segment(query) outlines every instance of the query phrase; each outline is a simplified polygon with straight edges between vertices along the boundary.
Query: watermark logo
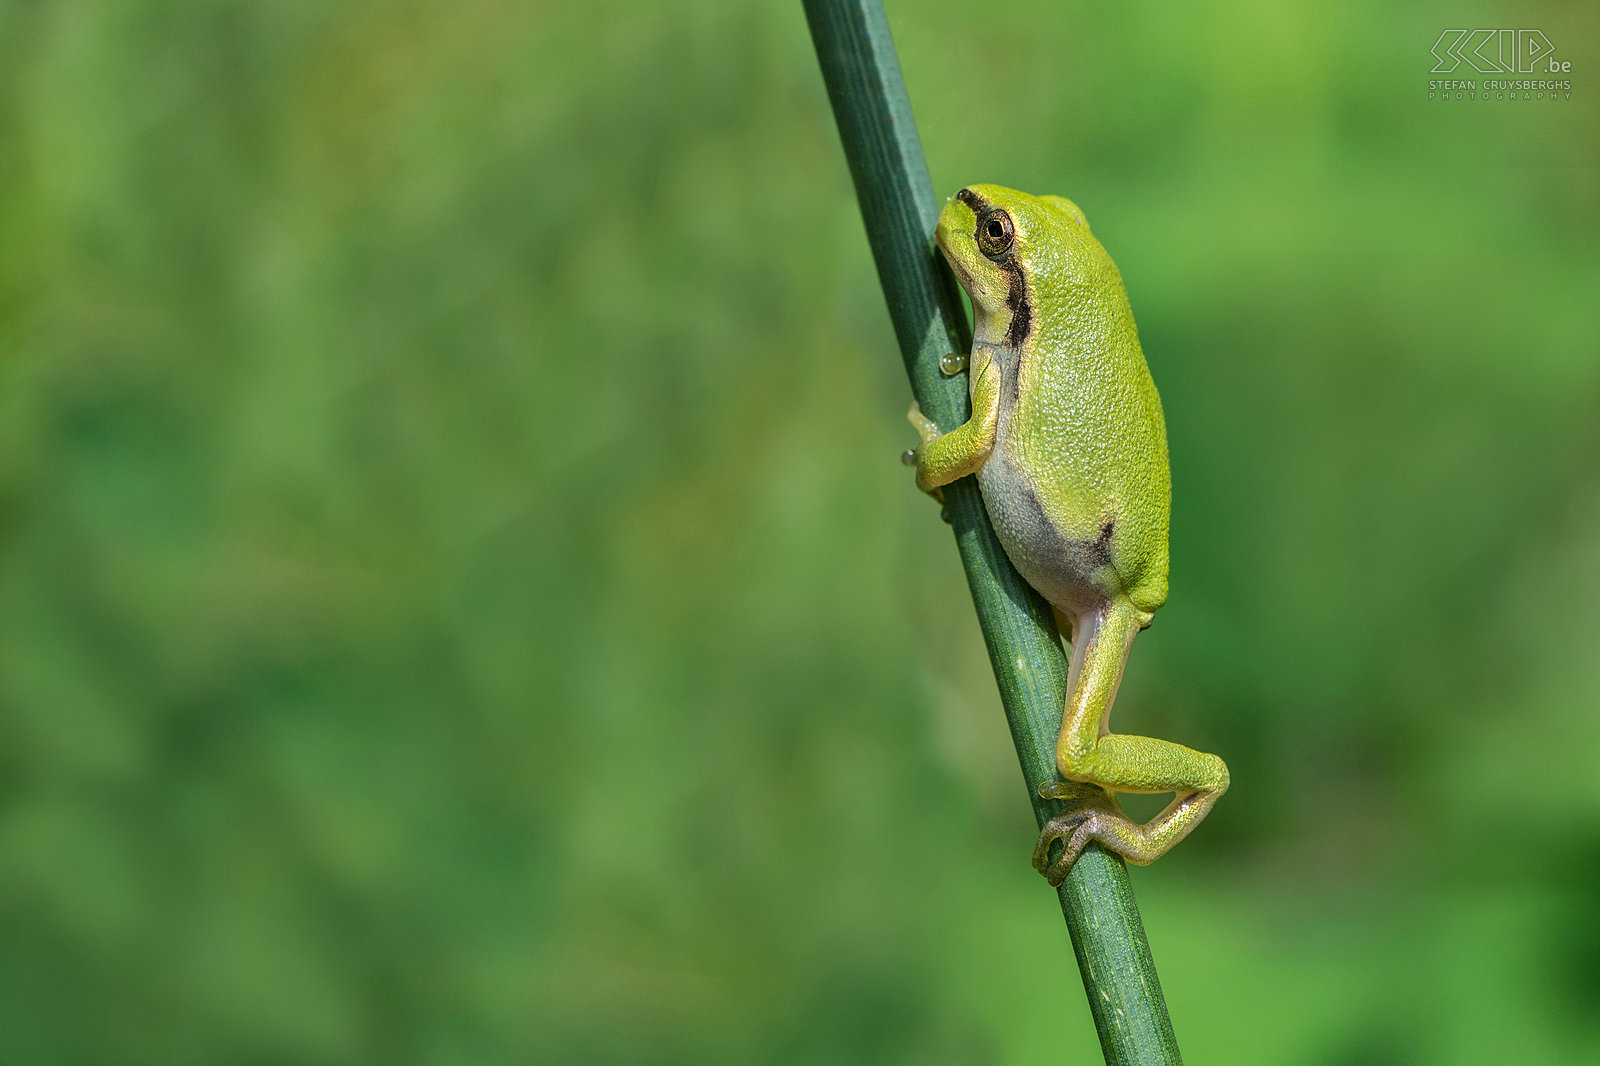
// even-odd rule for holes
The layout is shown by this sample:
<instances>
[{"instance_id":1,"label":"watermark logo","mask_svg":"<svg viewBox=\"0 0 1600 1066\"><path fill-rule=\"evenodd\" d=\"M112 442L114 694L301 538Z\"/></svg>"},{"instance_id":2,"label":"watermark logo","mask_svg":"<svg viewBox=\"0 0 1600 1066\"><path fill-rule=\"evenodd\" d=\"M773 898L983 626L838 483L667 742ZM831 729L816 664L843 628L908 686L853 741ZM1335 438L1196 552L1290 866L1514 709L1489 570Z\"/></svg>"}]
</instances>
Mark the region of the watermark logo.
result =
<instances>
[{"instance_id":1,"label":"watermark logo","mask_svg":"<svg viewBox=\"0 0 1600 1066\"><path fill-rule=\"evenodd\" d=\"M1472 75L1565 75L1571 72L1571 62L1557 58L1555 44L1539 29L1444 29L1429 51L1435 62L1430 74L1456 74L1455 78L1429 80L1429 100L1562 100L1571 98L1571 80L1565 77L1475 79Z\"/></svg>"},{"instance_id":2,"label":"watermark logo","mask_svg":"<svg viewBox=\"0 0 1600 1066\"><path fill-rule=\"evenodd\" d=\"M1565 73L1571 70L1570 62L1553 59L1554 46L1542 31L1535 29L1448 29L1443 31L1430 50L1436 62L1430 73L1452 73L1464 62L1480 73Z\"/></svg>"}]
</instances>

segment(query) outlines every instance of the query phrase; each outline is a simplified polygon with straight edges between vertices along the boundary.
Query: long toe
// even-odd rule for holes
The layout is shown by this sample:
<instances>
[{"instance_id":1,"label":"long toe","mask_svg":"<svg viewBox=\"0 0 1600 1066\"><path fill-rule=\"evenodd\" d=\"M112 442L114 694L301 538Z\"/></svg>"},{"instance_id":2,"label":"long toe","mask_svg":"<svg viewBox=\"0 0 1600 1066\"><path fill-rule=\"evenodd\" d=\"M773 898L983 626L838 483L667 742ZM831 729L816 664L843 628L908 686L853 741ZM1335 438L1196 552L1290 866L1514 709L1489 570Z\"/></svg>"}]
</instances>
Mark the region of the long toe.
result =
<instances>
[{"instance_id":1,"label":"long toe","mask_svg":"<svg viewBox=\"0 0 1600 1066\"><path fill-rule=\"evenodd\" d=\"M1058 816L1047 823L1038 839L1033 857L1033 866L1042 873L1051 865L1049 854L1052 844L1057 840L1061 840L1064 849L1072 835L1088 816L1087 812L1078 812L1068 815Z\"/></svg>"}]
</instances>

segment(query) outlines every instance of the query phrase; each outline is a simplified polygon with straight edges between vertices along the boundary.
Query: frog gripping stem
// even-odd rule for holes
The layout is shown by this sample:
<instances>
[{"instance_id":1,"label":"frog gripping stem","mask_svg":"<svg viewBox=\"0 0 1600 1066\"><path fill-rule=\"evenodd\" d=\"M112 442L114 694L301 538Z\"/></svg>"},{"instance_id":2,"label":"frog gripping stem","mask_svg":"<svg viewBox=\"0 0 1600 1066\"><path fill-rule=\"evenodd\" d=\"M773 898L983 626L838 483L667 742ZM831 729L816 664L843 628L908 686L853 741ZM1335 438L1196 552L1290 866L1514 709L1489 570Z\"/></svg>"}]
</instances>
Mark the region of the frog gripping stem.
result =
<instances>
[{"instance_id":1,"label":"frog gripping stem","mask_svg":"<svg viewBox=\"0 0 1600 1066\"><path fill-rule=\"evenodd\" d=\"M918 408L936 426L961 426L969 417L965 377L942 372L940 357L971 348L955 280L937 264L931 238L939 211L880 0L802 0L854 184L867 234ZM1055 749L1066 692L1066 668L1051 607L1017 573L994 534L976 483L968 476L944 486L943 495L1037 821L1042 830L1056 814L1054 802L1038 792L1057 780ZM1088 842L1057 890L1107 1064L1177 1064L1182 1062L1124 862L1096 844Z\"/></svg>"}]
</instances>

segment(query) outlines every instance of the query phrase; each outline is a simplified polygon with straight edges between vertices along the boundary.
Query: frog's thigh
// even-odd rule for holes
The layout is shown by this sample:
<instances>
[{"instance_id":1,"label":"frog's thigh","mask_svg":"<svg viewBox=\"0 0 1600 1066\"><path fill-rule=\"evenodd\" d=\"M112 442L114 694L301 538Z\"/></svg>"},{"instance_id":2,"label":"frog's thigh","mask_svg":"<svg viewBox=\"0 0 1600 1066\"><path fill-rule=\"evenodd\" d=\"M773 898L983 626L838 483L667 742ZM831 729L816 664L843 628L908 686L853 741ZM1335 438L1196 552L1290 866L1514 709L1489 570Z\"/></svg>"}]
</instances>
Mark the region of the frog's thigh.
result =
<instances>
[{"instance_id":1,"label":"frog's thigh","mask_svg":"<svg viewBox=\"0 0 1600 1066\"><path fill-rule=\"evenodd\" d=\"M1073 648L1068 697L1056 750L1058 767L1064 779L1094 784L1114 792L1177 793L1172 804L1143 827L1119 820L1105 826L1116 848L1133 862L1151 862L1195 827L1228 786L1228 772L1221 758L1156 738L1108 733L1107 719L1131 643L1139 628L1140 614L1130 603L1118 603L1097 613L1079 618Z\"/></svg>"}]
</instances>

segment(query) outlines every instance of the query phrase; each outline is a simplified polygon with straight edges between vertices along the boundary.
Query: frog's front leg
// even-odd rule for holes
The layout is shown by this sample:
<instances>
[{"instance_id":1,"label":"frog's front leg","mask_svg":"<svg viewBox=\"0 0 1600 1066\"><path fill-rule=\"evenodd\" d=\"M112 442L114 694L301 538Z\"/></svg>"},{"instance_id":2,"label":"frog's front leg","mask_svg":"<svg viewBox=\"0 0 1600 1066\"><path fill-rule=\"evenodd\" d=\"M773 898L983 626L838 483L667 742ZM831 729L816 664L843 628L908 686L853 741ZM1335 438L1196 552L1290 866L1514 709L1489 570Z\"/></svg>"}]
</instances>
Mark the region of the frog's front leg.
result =
<instances>
[{"instance_id":1,"label":"frog's front leg","mask_svg":"<svg viewBox=\"0 0 1600 1066\"><path fill-rule=\"evenodd\" d=\"M998 369L993 358L984 353L972 359L971 397L973 413L968 421L950 432L940 434L937 425L923 415L915 402L907 416L924 441L919 447L908 453L908 465L916 465L916 485L927 493L980 469L993 449L998 431L1000 394Z\"/></svg>"},{"instance_id":2,"label":"frog's front leg","mask_svg":"<svg viewBox=\"0 0 1600 1066\"><path fill-rule=\"evenodd\" d=\"M1108 733L1108 718L1130 646L1145 617L1131 603L1120 601L1074 620L1074 635L1066 704L1056 750L1057 767L1065 781L1040 787L1041 797L1077 800L1044 827L1036 848L1033 865L1054 885L1060 885L1074 861L1092 839L1139 866L1153 862L1195 828L1230 784L1227 768L1220 758L1160 739ZM1171 804L1145 825L1134 824L1110 798L1083 792L1083 783L1114 793L1176 793ZM1057 839L1063 843L1061 853L1052 861L1049 853Z\"/></svg>"}]
</instances>

